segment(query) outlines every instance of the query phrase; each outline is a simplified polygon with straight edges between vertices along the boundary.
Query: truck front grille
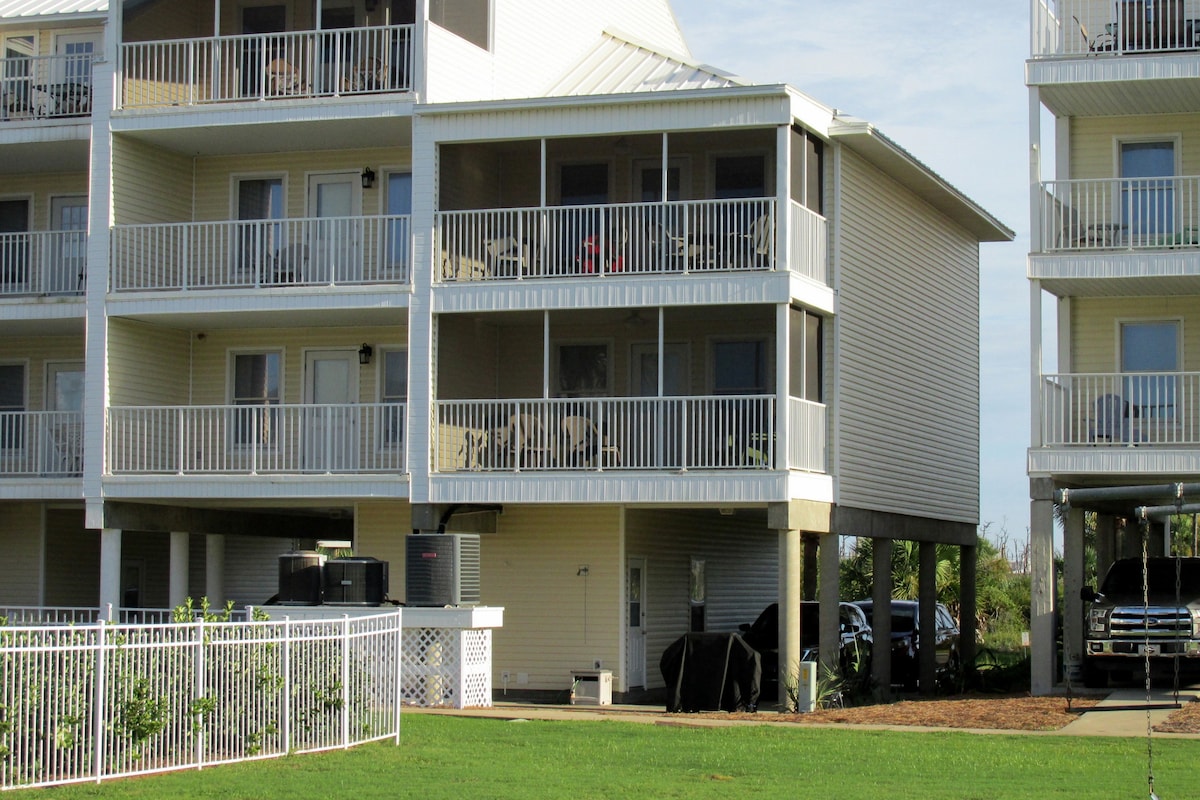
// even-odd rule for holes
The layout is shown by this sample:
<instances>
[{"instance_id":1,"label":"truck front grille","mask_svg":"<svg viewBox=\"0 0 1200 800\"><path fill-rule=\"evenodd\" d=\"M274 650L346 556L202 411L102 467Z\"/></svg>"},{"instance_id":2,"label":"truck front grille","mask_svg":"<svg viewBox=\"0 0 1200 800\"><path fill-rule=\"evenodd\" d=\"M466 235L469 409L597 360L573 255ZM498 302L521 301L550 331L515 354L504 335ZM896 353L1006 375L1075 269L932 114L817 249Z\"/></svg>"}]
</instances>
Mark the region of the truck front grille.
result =
<instances>
[{"instance_id":1,"label":"truck front grille","mask_svg":"<svg viewBox=\"0 0 1200 800\"><path fill-rule=\"evenodd\" d=\"M1192 618L1187 608L1163 606L1151 606L1147 609L1140 607L1123 607L1115 609L1110 618L1110 635L1115 638L1124 638L1135 637L1139 639L1188 638L1192 633Z\"/></svg>"}]
</instances>

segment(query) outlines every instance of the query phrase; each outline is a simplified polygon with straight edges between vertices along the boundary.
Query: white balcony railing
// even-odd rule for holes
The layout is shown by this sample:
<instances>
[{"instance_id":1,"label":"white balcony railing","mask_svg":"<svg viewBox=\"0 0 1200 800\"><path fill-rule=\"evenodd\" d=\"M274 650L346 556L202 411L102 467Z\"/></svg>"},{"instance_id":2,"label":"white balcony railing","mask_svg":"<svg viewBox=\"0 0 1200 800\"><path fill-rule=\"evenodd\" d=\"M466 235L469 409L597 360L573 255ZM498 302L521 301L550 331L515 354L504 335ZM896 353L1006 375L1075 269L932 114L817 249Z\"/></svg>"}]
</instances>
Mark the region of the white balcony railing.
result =
<instances>
[{"instance_id":1,"label":"white balcony railing","mask_svg":"<svg viewBox=\"0 0 1200 800\"><path fill-rule=\"evenodd\" d=\"M1052 374L1043 376L1042 397L1041 444L1047 447L1079 445L1131 445L1200 446L1200 373L1172 373Z\"/></svg>"},{"instance_id":2,"label":"white balcony railing","mask_svg":"<svg viewBox=\"0 0 1200 800\"><path fill-rule=\"evenodd\" d=\"M82 54L14 57L0 58L0 121L9 120L85 116L90 114L92 101L92 70L95 54Z\"/></svg>"},{"instance_id":3,"label":"white balcony railing","mask_svg":"<svg viewBox=\"0 0 1200 800\"><path fill-rule=\"evenodd\" d=\"M479 210L439 212L434 221L440 244L440 268L434 271L440 281L476 281L642 274L695 273L776 269L775 235L776 203L773 199L747 199Z\"/></svg>"},{"instance_id":4,"label":"white balcony railing","mask_svg":"<svg viewBox=\"0 0 1200 800\"><path fill-rule=\"evenodd\" d=\"M1128 178L1063 180L1044 182L1039 211L1041 240L1033 242L1033 251L1046 253L1124 249L1131 250L1186 247L1195 249L1200 246L1200 177L1175 176L1158 178Z\"/></svg>"},{"instance_id":5,"label":"white balcony railing","mask_svg":"<svg viewBox=\"0 0 1200 800\"><path fill-rule=\"evenodd\" d=\"M1200 43L1200 3L1192 0L1045 0L1032 0L1031 53L1034 58L1062 56L1113 56L1186 51L1194 51Z\"/></svg>"},{"instance_id":6,"label":"white balcony railing","mask_svg":"<svg viewBox=\"0 0 1200 800\"><path fill-rule=\"evenodd\" d=\"M59 295L83 293L86 258L87 236L86 231L45 231L34 232L0 233L0 297L18 295Z\"/></svg>"},{"instance_id":7,"label":"white balcony railing","mask_svg":"<svg viewBox=\"0 0 1200 800\"><path fill-rule=\"evenodd\" d=\"M754 394L750 396L724 396L518 400L462 400L437 402L434 469L442 473L466 470L630 470L733 469L770 470L776 467L775 397ZM824 430L823 406L810 409L822 419L811 426ZM809 456L810 467L815 468L817 456Z\"/></svg>"},{"instance_id":8,"label":"white balcony railing","mask_svg":"<svg viewBox=\"0 0 1200 800\"><path fill-rule=\"evenodd\" d=\"M414 26L408 25L125 43L121 47L122 88L119 107L187 106L235 101L351 95L412 91Z\"/></svg>"},{"instance_id":9,"label":"white balcony railing","mask_svg":"<svg viewBox=\"0 0 1200 800\"><path fill-rule=\"evenodd\" d=\"M405 404L176 406L170 407L113 407L108 410L108 474L321 474L400 473L405 471L404 437L406 408Z\"/></svg>"},{"instance_id":10,"label":"white balcony railing","mask_svg":"<svg viewBox=\"0 0 1200 800\"><path fill-rule=\"evenodd\" d=\"M81 475L83 459L82 415L78 412L32 411L28 412L0 412L0 478L23 477L71 477Z\"/></svg>"},{"instance_id":11,"label":"white balcony railing","mask_svg":"<svg viewBox=\"0 0 1200 800\"><path fill-rule=\"evenodd\" d=\"M824 284L828 284L828 226L826 218L791 200L789 204L789 230L790 240L789 267L792 271Z\"/></svg>"},{"instance_id":12,"label":"white balcony railing","mask_svg":"<svg viewBox=\"0 0 1200 800\"><path fill-rule=\"evenodd\" d=\"M825 404L791 397L788 404L789 412L790 438L788 451L789 457L789 466L794 469L812 472L823 473L827 470L826 424L827 416Z\"/></svg>"},{"instance_id":13,"label":"white balcony railing","mask_svg":"<svg viewBox=\"0 0 1200 800\"><path fill-rule=\"evenodd\" d=\"M187 291L255 287L409 283L411 272L410 218L406 216L380 216L183 223L115 226L112 233L112 292L159 290Z\"/></svg>"}]
</instances>

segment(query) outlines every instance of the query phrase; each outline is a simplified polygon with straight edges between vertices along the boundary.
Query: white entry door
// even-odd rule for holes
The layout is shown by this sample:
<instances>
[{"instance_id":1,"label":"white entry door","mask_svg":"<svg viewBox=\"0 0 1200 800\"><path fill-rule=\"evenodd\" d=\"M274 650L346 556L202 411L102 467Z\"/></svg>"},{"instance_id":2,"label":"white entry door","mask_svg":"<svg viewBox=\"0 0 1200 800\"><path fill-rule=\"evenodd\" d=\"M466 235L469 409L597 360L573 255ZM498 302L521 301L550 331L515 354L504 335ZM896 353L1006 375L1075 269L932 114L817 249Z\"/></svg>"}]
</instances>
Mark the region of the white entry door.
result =
<instances>
[{"instance_id":1,"label":"white entry door","mask_svg":"<svg viewBox=\"0 0 1200 800\"><path fill-rule=\"evenodd\" d=\"M645 595L646 573L646 563L644 558L630 558L627 565L626 634L626 689L646 686L646 657L645 634L646 608Z\"/></svg>"},{"instance_id":2,"label":"white entry door","mask_svg":"<svg viewBox=\"0 0 1200 800\"><path fill-rule=\"evenodd\" d=\"M358 359L356 350L307 351L305 365L305 402L312 407L306 409L304 430L305 440L304 454L305 470L313 472L353 472L358 466Z\"/></svg>"},{"instance_id":3,"label":"white entry door","mask_svg":"<svg viewBox=\"0 0 1200 800\"><path fill-rule=\"evenodd\" d=\"M308 205L310 216L316 218L311 239L308 267L310 272L305 278L306 282L330 283L360 281L363 273L362 264L361 229L362 223L360 177L358 173L351 172L309 176Z\"/></svg>"},{"instance_id":4,"label":"white entry door","mask_svg":"<svg viewBox=\"0 0 1200 800\"><path fill-rule=\"evenodd\" d=\"M81 409L83 404L84 376L83 364L78 362L46 362L46 410L50 412L68 412L52 414L46 428L48 436L47 471L56 474L78 475L82 473L83 449Z\"/></svg>"},{"instance_id":5,"label":"white entry door","mask_svg":"<svg viewBox=\"0 0 1200 800\"><path fill-rule=\"evenodd\" d=\"M42 276L44 291L51 293L65 293L81 291L84 285L88 219L88 204L86 196L56 196L51 198L51 229L64 232L54 240L54 257L46 263L46 274Z\"/></svg>"}]
</instances>

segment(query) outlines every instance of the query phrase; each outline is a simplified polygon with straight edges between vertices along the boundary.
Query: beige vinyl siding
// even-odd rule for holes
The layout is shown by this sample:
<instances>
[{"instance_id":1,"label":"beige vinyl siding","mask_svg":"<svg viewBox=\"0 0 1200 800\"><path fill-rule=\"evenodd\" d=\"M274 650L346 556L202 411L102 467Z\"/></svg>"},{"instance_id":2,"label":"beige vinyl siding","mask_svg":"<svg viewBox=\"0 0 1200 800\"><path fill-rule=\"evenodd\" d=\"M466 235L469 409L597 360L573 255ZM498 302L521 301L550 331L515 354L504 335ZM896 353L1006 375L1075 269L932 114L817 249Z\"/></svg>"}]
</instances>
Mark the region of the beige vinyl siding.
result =
<instances>
[{"instance_id":1,"label":"beige vinyl siding","mask_svg":"<svg viewBox=\"0 0 1200 800\"><path fill-rule=\"evenodd\" d=\"M192 161L187 156L167 151L126 137L114 136L112 145L113 203L113 224L146 224L190 221L192 216Z\"/></svg>"},{"instance_id":2,"label":"beige vinyl siding","mask_svg":"<svg viewBox=\"0 0 1200 800\"><path fill-rule=\"evenodd\" d=\"M452 315L441 315L436 321L438 334L437 340L442 347L443 356L438 359L436 390L439 397L461 399L484 399L497 397L499 384L499 335L496 327L476 318ZM458 347L457 343L465 343L467 347ZM539 377L537 386L542 385Z\"/></svg>"},{"instance_id":3,"label":"beige vinyl siding","mask_svg":"<svg viewBox=\"0 0 1200 800\"><path fill-rule=\"evenodd\" d=\"M141 577L140 587L121 584L121 603L126 604L125 591L138 587L137 607L148 608L167 608L169 603L169 583L170 567L169 538L168 534L153 532L123 531L121 535L121 549L122 575L127 574L129 567L133 565L140 567Z\"/></svg>"},{"instance_id":4,"label":"beige vinyl siding","mask_svg":"<svg viewBox=\"0 0 1200 800\"><path fill-rule=\"evenodd\" d=\"M1181 323L1182 334L1181 371L1200 371L1200 311L1193 298L1182 296L1111 298L1072 298L1071 325L1072 373L1111 373L1119 371L1119 324L1126 321L1177 320Z\"/></svg>"},{"instance_id":5,"label":"beige vinyl siding","mask_svg":"<svg viewBox=\"0 0 1200 800\"><path fill-rule=\"evenodd\" d=\"M265 537L227 536L225 543L225 600L232 600L237 610L249 605L261 605L278 592L279 576L279 556L295 549L310 549L316 545L312 538L304 538L304 528L302 522L297 522L296 539Z\"/></svg>"},{"instance_id":6,"label":"beige vinyl siding","mask_svg":"<svg viewBox=\"0 0 1200 800\"><path fill-rule=\"evenodd\" d=\"M200 221L217 221L237 219L234 183L235 177L284 177L286 217L299 218L313 216L308 208L307 175L341 172L352 172L358 175L365 166L370 166L377 174L375 185L372 189L361 189L356 179L356 191L362 192L362 211L364 215L380 214L386 185L382 167L401 168L411 162L411 150L407 148L365 148L353 150L275 153L214 157L197 159L195 166L195 220Z\"/></svg>"},{"instance_id":7,"label":"beige vinyl siding","mask_svg":"<svg viewBox=\"0 0 1200 800\"><path fill-rule=\"evenodd\" d=\"M838 503L844 506L976 524L979 516L979 346L978 247L973 238L848 149L842 147L839 301L836 347L839 355L836 398L839 433L837 448Z\"/></svg>"},{"instance_id":8,"label":"beige vinyl siding","mask_svg":"<svg viewBox=\"0 0 1200 800\"><path fill-rule=\"evenodd\" d=\"M112 319L109 323L109 388L110 404L114 406L149 405L179 405L188 403L188 384L189 332L164 328L128 320Z\"/></svg>"},{"instance_id":9,"label":"beige vinyl siding","mask_svg":"<svg viewBox=\"0 0 1200 800\"><path fill-rule=\"evenodd\" d=\"M504 626L493 633L493 684L500 689L499 675L508 670L511 690L562 690L564 699L570 684L570 669L590 668L598 658L618 676L619 637L622 631L623 600L622 596L623 566L620 562L620 509L616 507L555 506L506 508L498 518L497 533L481 536L481 592L483 605L504 607ZM518 685L517 674L528 674L528 684ZM586 577L576 574L585 563L590 569Z\"/></svg>"},{"instance_id":10,"label":"beige vinyl siding","mask_svg":"<svg viewBox=\"0 0 1200 800\"><path fill-rule=\"evenodd\" d=\"M125 13L122 24L122 40L128 42L138 42L211 36L212 30L212 5L204 3L145 3Z\"/></svg>"},{"instance_id":11,"label":"beige vinyl siding","mask_svg":"<svg viewBox=\"0 0 1200 800\"><path fill-rule=\"evenodd\" d=\"M88 176L83 173L14 173L5 175L0 187L0 199L19 199L26 198L30 200L32 215L30 224L33 231L43 231L51 229L50 209L52 197L67 195L86 195L88 190Z\"/></svg>"},{"instance_id":12,"label":"beige vinyl siding","mask_svg":"<svg viewBox=\"0 0 1200 800\"><path fill-rule=\"evenodd\" d=\"M41 603L41 589L43 534L43 510L41 505L25 503L0 503L0 548L4 555L0 562L0 605L37 605Z\"/></svg>"},{"instance_id":13,"label":"beige vinyl siding","mask_svg":"<svg viewBox=\"0 0 1200 800\"><path fill-rule=\"evenodd\" d=\"M411 508L407 503L385 502L367 502L358 504L355 510L354 552L356 556L366 556L388 562L388 597L403 603L406 596L405 569L405 536L412 532Z\"/></svg>"},{"instance_id":14,"label":"beige vinyl siding","mask_svg":"<svg viewBox=\"0 0 1200 800\"><path fill-rule=\"evenodd\" d=\"M26 387L27 391L26 410L35 411L46 409L46 362L74 361L82 362L84 358L84 343L81 337L23 337L0 337L0 362L9 363L25 362L26 366Z\"/></svg>"},{"instance_id":15,"label":"beige vinyl siding","mask_svg":"<svg viewBox=\"0 0 1200 800\"><path fill-rule=\"evenodd\" d=\"M1083 118L1072 118L1070 132L1070 176L1075 179L1116 177L1118 172L1117 157L1117 142L1122 139L1149 138L1160 136L1165 140L1179 136L1179 151L1176 155L1180 162L1182 175L1192 176L1200 175L1200 116L1189 114L1162 114L1157 115Z\"/></svg>"},{"instance_id":16,"label":"beige vinyl siding","mask_svg":"<svg viewBox=\"0 0 1200 800\"><path fill-rule=\"evenodd\" d=\"M731 516L720 516L716 510L653 509L649 510L630 509L626 517L626 558L646 557L646 666L647 688L662 688L664 684L659 664L666 648L689 630L689 569L692 557L705 560L706 590L706 631L735 632L741 623L752 623L759 613L778 598L778 533L767 529L762 515L743 511Z\"/></svg>"},{"instance_id":17,"label":"beige vinyl siding","mask_svg":"<svg viewBox=\"0 0 1200 800\"><path fill-rule=\"evenodd\" d=\"M387 346L404 346L407 341L407 331L400 327L381 328L329 328L217 330L205 332L202 339L197 333L191 337L191 405L221 405L230 401L230 353L280 351L283 355L282 403L299 403L304 401L304 364L306 350L342 350L356 352L364 341L376 348ZM378 401L377 385L381 360L377 356L370 366L359 368L359 401L363 403Z\"/></svg>"},{"instance_id":18,"label":"beige vinyl siding","mask_svg":"<svg viewBox=\"0 0 1200 800\"><path fill-rule=\"evenodd\" d=\"M51 606L77 606L96 607L99 598L100 536L98 531L84 529L83 510L48 509L46 513L45 586L45 604Z\"/></svg>"}]
</instances>

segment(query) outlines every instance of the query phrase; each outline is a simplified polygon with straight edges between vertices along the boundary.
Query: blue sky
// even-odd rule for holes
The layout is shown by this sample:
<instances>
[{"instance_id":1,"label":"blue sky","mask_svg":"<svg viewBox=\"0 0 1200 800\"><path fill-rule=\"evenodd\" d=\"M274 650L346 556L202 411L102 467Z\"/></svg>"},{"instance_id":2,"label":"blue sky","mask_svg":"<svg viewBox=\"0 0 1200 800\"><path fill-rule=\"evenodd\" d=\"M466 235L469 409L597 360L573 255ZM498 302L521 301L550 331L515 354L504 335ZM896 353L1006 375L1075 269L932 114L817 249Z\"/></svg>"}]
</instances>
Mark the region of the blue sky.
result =
<instances>
[{"instance_id":1,"label":"blue sky","mask_svg":"<svg viewBox=\"0 0 1200 800\"><path fill-rule=\"evenodd\" d=\"M1028 93L1023 82L1023 66L1029 51L1029 4L1014 2L963 3L944 0L840 0L836 3L790 0L672 0L672 6L695 59L759 83L788 83L826 105L871 122L1017 233L1015 242L981 246L981 522L994 534L1004 528L1012 539L1025 539L1029 520L1028 484L1024 457L1029 441L1029 286L1024 265L1029 242L1028 183Z\"/></svg>"}]
</instances>

